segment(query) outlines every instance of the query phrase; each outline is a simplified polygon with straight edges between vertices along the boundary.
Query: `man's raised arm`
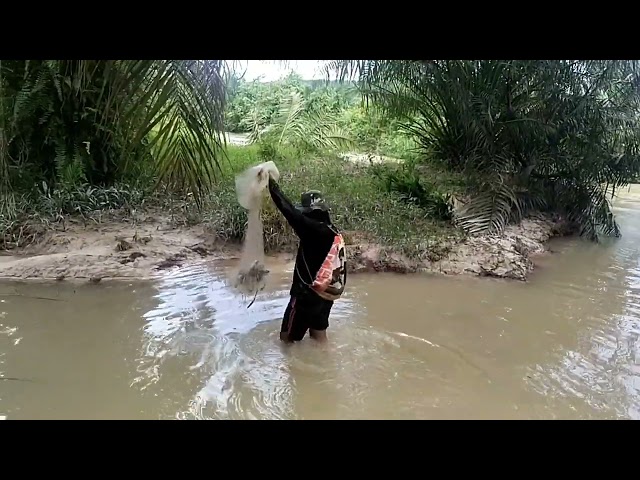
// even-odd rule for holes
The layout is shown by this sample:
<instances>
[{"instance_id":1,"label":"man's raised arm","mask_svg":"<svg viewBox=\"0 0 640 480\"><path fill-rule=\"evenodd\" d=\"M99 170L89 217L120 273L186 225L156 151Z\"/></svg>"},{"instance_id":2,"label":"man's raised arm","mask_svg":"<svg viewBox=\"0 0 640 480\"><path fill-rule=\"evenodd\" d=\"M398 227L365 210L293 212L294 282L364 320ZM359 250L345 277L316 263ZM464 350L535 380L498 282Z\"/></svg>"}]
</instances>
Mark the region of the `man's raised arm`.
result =
<instances>
[{"instance_id":1,"label":"man's raised arm","mask_svg":"<svg viewBox=\"0 0 640 480\"><path fill-rule=\"evenodd\" d=\"M307 233L313 227L312 222L303 215L290 201L281 190L278 184L271 176L269 179L269 191L272 199L289 224L300 238Z\"/></svg>"}]
</instances>

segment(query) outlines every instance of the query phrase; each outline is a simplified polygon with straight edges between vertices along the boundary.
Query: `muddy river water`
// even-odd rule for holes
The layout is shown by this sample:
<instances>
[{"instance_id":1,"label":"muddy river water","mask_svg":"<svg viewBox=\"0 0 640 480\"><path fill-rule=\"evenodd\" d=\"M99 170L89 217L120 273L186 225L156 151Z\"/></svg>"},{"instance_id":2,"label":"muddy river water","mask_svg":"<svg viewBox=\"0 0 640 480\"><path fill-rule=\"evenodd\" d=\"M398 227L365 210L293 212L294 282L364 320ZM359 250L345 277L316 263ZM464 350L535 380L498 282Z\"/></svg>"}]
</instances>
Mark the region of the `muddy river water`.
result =
<instances>
[{"instance_id":1,"label":"muddy river water","mask_svg":"<svg viewBox=\"0 0 640 480\"><path fill-rule=\"evenodd\" d=\"M0 377L0 419L561 419L640 419L640 187L635 186L615 202L624 237L597 245L574 239L553 241L554 254L544 257L528 283L465 277L376 275L351 275L348 293L333 309L329 344L320 348L309 340L285 349L279 344L278 329L287 298L291 265L273 264L269 290L251 306L224 284L231 266L211 264L171 272L156 283L105 283L96 285L0 283Z\"/></svg>"}]
</instances>

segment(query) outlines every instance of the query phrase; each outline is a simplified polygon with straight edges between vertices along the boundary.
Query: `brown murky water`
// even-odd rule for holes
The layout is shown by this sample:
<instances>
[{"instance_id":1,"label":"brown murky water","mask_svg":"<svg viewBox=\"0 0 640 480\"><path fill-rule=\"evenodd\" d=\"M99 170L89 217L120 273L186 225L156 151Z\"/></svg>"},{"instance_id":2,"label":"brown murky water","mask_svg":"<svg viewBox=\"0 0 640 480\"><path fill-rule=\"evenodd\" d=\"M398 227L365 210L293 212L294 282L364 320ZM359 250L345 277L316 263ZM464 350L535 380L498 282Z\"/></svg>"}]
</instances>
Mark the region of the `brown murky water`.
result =
<instances>
[{"instance_id":1,"label":"brown murky water","mask_svg":"<svg viewBox=\"0 0 640 480\"><path fill-rule=\"evenodd\" d=\"M555 255L545 258L533 279L527 284L486 279L381 275L351 277L349 294L336 305L331 321L330 344L321 349L308 340L285 350L279 343L277 334L287 298L289 266L273 266L270 291L251 307L224 285L222 270L212 266L174 272L157 284L54 285L0 284L0 375L20 380L0 380L0 418L15 419L405 419L457 418L555 419L640 418L640 186L616 202L624 237L597 246L578 240L554 242Z\"/></svg>"}]
</instances>

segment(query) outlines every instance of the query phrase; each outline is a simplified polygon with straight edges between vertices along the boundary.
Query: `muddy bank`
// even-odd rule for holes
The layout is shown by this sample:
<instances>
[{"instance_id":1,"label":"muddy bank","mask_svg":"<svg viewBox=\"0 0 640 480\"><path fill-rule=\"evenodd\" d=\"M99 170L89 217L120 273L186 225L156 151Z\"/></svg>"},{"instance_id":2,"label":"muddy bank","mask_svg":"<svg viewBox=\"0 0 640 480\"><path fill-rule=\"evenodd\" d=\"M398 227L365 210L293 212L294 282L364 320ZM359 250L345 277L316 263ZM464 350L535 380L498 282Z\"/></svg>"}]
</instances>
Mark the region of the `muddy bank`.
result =
<instances>
[{"instance_id":1,"label":"muddy bank","mask_svg":"<svg viewBox=\"0 0 640 480\"><path fill-rule=\"evenodd\" d=\"M547 251L546 244L551 237L570 235L572 231L571 226L562 220L544 216L523 220L519 225L509 226L502 235L470 237L462 241L449 243L445 242L430 247L426 246L420 259L410 259L377 245L363 243L351 246L350 256L351 270L355 273L361 272L390 271L401 273L410 273L421 272L454 275L463 274L520 280L525 281L534 267L534 260L537 255L543 254Z\"/></svg>"},{"instance_id":2,"label":"muddy bank","mask_svg":"<svg viewBox=\"0 0 640 480\"><path fill-rule=\"evenodd\" d=\"M83 280L97 283L104 279L152 279L164 270L198 262L232 258L239 256L239 246L221 243L203 225L189 226L176 226L167 218L151 213L134 222L130 219L114 218L99 224L88 224L70 218L66 221L63 229L47 232L37 243L26 248L0 253L0 279ZM425 272L448 274L466 274L524 280L534 267L533 261L534 255L545 252L545 242L553 236L567 233L562 222L543 217L524 220L520 225L509 227L502 236L469 238L461 242L421 246L420 250L424 252L420 259L410 259L365 239L354 232L347 233L350 273L385 271L402 273Z\"/></svg>"},{"instance_id":3,"label":"muddy bank","mask_svg":"<svg viewBox=\"0 0 640 480\"><path fill-rule=\"evenodd\" d=\"M48 231L34 244L27 247L0 253L0 278L57 280L83 279L97 283L103 279L151 279L163 270L208 256L210 252L202 246L207 237L204 226L177 227L167 218L151 214L142 216L135 222L128 218L112 218L98 224L93 222L85 223L77 219L67 219L63 228Z\"/></svg>"}]
</instances>

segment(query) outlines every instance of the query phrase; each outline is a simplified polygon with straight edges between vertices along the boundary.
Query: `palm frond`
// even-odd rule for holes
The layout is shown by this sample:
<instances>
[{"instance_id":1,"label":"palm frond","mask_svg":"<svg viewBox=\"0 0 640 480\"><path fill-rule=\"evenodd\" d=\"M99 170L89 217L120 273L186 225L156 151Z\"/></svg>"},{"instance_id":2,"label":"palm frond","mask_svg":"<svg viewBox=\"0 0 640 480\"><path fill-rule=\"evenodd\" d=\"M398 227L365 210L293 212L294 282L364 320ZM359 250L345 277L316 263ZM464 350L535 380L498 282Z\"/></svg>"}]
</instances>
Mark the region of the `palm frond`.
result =
<instances>
[{"instance_id":1,"label":"palm frond","mask_svg":"<svg viewBox=\"0 0 640 480\"><path fill-rule=\"evenodd\" d=\"M516 222L533 210L554 210L562 212L579 225L587 238L596 239L599 234L617 235L619 231L607 200L608 196L637 176L640 171L640 128L639 63L635 61L516 60L510 61L415 60L403 61L333 61L327 68L338 73L340 78L356 81L364 97L372 101L388 115L400 119L403 129L413 137L428 161L436 162L475 180L469 182L472 199L458 216L459 225L474 233L498 233L510 222Z\"/></svg>"},{"instance_id":2,"label":"palm frond","mask_svg":"<svg viewBox=\"0 0 640 480\"><path fill-rule=\"evenodd\" d=\"M472 235L483 234L500 234L510 222L512 218L514 208L518 203L518 197L512 188L506 183L501 183L497 185L486 186L481 193L477 194L456 216L456 221L458 225Z\"/></svg>"},{"instance_id":3,"label":"palm frond","mask_svg":"<svg viewBox=\"0 0 640 480\"><path fill-rule=\"evenodd\" d=\"M281 101L278 114L271 123L263 127L258 121L254 121L254 128L249 136L250 142L266 141L276 145L294 145L303 149L314 150L338 150L352 147L354 142L338 124L336 116L330 112L310 107L299 92L293 91Z\"/></svg>"},{"instance_id":4,"label":"palm frond","mask_svg":"<svg viewBox=\"0 0 640 480\"><path fill-rule=\"evenodd\" d=\"M144 171L161 183L189 191L197 200L212 186L224 155L223 115L226 98L224 85L225 63L219 60L196 61L192 60L40 60L3 63L1 69L9 78L6 97L11 98L10 105L4 108L4 119L10 118L8 148L11 161L40 165L39 170L47 182L55 182L57 173L64 170L64 165L56 166L56 162L71 162L75 155L56 155L54 151L63 149L67 152L86 144L88 155L82 154L83 168L89 181L94 184L110 184L122 176ZM30 145L25 152L23 145Z\"/></svg>"}]
</instances>

